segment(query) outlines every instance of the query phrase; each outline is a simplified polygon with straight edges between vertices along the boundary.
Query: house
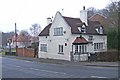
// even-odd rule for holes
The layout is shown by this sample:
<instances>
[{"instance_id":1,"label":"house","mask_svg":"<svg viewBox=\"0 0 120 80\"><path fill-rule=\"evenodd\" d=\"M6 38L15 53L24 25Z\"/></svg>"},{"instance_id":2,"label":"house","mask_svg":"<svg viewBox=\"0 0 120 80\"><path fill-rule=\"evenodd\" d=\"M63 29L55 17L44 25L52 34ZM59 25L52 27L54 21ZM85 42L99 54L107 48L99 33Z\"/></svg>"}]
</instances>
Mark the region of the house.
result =
<instances>
[{"instance_id":1,"label":"house","mask_svg":"<svg viewBox=\"0 0 120 80\"><path fill-rule=\"evenodd\" d=\"M32 43L37 43L38 41L38 37L27 35L26 35L22 33L21 32L18 36L17 34L17 39L16 36L13 36L7 39L10 39L12 43L11 42L11 47L14 48L16 47L16 42L18 47L15 49L17 50L16 53L17 56L32 57L32 58L37 56L35 55L34 51L34 48L31 47Z\"/></svg>"},{"instance_id":2,"label":"house","mask_svg":"<svg viewBox=\"0 0 120 80\"><path fill-rule=\"evenodd\" d=\"M103 26L104 27L107 29L107 28L112 27L113 27L113 25L112 21L111 21L105 16L101 14L97 13L95 14L88 19L91 21L99 21Z\"/></svg>"},{"instance_id":3,"label":"house","mask_svg":"<svg viewBox=\"0 0 120 80\"><path fill-rule=\"evenodd\" d=\"M18 48L21 48L31 46L32 43L38 43L39 42L39 38L35 36L27 35L23 34L25 33L19 33L21 34L17 35L17 39L15 35L12 36L7 39L11 39L12 41L11 45L14 49L16 46L16 41L17 43Z\"/></svg>"},{"instance_id":4,"label":"house","mask_svg":"<svg viewBox=\"0 0 120 80\"><path fill-rule=\"evenodd\" d=\"M12 47L16 47L16 42L17 42L17 46L18 46L18 48L28 47L30 45L30 36L27 36L25 34L21 33L19 35L17 35L17 39L16 39L16 36L12 36L12 37L8 38L12 40L11 46L12 45ZM17 41L16 40L17 40Z\"/></svg>"},{"instance_id":5,"label":"house","mask_svg":"<svg viewBox=\"0 0 120 80\"><path fill-rule=\"evenodd\" d=\"M87 19L87 11L84 6L83 8L84 9L80 11L80 18L75 18L62 16L62 14L58 11L55 16L53 21L51 18L47 18L47 21L48 25L43 29L39 35L39 58L48 58L55 59L64 60L73 61L71 60L78 61L84 61L88 60L88 56L91 56L88 54L95 54L97 52L107 51L107 39L106 32L104 28L100 23L101 22L95 21L91 21Z\"/></svg>"}]
</instances>

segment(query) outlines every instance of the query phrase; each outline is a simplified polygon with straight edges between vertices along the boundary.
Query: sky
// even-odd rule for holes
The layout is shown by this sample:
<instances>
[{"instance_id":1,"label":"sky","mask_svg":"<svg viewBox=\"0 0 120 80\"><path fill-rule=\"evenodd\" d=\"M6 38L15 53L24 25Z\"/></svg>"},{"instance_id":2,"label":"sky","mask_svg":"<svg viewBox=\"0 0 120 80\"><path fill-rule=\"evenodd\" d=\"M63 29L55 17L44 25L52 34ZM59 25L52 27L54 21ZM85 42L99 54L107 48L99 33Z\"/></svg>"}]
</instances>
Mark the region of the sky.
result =
<instances>
[{"instance_id":1,"label":"sky","mask_svg":"<svg viewBox=\"0 0 120 80\"><path fill-rule=\"evenodd\" d=\"M97 9L102 9L106 7L110 2L112 0L0 0L0 31L5 32L7 32L14 31L15 25L14 25L16 22L17 26L17 30L21 31L22 30L28 30L28 32L32 24L36 23L40 24L42 30L47 24L47 18L52 16L54 17L57 11L59 11L63 14L62 15L70 17L79 17L80 13L80 9L81 11L84 5L86 8L86 9L90 7L95 7ZM64 9L63 13L62 10L62 9Z\"/></svg>"}]
</instances>

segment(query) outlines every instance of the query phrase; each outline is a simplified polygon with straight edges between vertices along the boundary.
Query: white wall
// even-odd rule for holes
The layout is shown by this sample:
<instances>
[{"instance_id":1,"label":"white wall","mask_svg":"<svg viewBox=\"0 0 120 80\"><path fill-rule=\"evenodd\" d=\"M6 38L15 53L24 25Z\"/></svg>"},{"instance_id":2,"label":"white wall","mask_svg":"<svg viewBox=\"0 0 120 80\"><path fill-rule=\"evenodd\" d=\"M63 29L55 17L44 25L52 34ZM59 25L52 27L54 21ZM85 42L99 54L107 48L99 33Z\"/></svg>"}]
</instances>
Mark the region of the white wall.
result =
<instances>
[{"instance_id":1,"label":"white wall","mask_svg":"<svg viewBox=\"0 0 120 80\"><path fill-rule=\"evenodd\" d=\"M44 58L48 58L59 59L70 60L70 55L69 57L70 52L69 45L70 47L69 42L69 37L71 33L71 27L67 24L66 23L62 16L61 16L59 12L56 14L56 15L54 20L50 29L50 37L49 35L46 39L45 36L39 38L40 45L41 43L45 43L48 44L48 52L39 52L40 55L38 56ZM54 28L58 28L56 27L63 27L63 32L65 31L67 33L63 33L63 35L64 36L54 36ZM63 45L64 51L63 49L64 55L60 54L58 54L58 49L59 51L58 46L59 45ZM67 43L67 46L65 46L65 43ZM40 51L40 47L39 45L39 49Z\"/></svg>"}]
</instances>

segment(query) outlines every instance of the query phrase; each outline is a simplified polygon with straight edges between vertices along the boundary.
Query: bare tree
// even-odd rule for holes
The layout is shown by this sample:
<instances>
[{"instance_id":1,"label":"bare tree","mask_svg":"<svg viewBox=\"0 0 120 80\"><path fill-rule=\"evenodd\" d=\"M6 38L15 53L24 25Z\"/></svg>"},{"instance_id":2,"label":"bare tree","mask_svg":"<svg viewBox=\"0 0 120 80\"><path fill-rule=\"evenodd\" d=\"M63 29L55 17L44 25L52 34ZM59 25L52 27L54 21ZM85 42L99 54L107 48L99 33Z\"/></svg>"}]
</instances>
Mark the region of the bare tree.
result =
<instances>
[{"instance_id":1,"label":"bare tree","mask_svg":"<svg viewBox=\"0 0 120 80\"><path fill-rule=\"evenodd\" d=\"M30 38L29 40L30 36L31 35L27 32L29 31L24 30L21 30L18 38L21 42L21 46L22 45L26 47L29 46L30 42Z\"/></svg>"},{"instance_id":2,"label":"bare tree","mask_svg":"<svg viewBox=\"0 0 120 80\"><path fill-rule=\"evenodd\" d=\"M41 30L41 28L39 24L36 23L31 26L33 27L30 27L30 32L31 30L32 35L37 36L38 36Z\"/></svg>"},{"instance_id":3,"label":"bare tree","mask_svg":"<svg viewBox=\"0 0 120 80\"><path fill-rule=\"evenodd\" d=\"M109 4L108 5L106 8L108 11L108 18L113 22L114 26L118 26L118 12L120 8L120 1L115 1L113 2L112 2Z\"/></svg>"},{"instance_id":4,"label":"bare tree","mask_svg":"<svg viewBox=\"0 0 120 80\"><path fill-rule=\"evenodd\" d=\"M30 35L28 31L26 30L22 30L21 29L20 34L24 34L25 36L29 36Z\"/></svg>"},{"instance_id":5,"label":"bare tree","mask_svg":"<svg viewBox=\"0 0 120 80\"><path fill-rule=\"evenodd\" d=\"M97 11L94 7L90 7L86 10L88 10L88 18L89 18L94 15Z\"/></svg>"}]
</instances>

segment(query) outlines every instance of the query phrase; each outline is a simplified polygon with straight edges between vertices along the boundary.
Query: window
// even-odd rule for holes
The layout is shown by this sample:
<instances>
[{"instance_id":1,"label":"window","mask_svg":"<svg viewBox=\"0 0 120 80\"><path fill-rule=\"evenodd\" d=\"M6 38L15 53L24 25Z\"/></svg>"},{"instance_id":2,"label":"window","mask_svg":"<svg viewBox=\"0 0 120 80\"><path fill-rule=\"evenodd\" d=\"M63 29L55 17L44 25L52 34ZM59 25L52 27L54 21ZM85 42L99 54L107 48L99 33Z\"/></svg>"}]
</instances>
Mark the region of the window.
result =
<instances>
[{"instance_id":1,"label":"window","mask_svg":"<svg viewBox=\"0 0 120 80\"><path fill-rule=\"evenodd\" d=\"M45 52L47 52L47 44L41 44L41 46L40 51Z\"/></svg>"},{"instance_id":2,"label":"window","mask_svg":"<svg viewBox=\"0 0 120 80\"><path fill-rule=\"evenodd\" d=\"M79 52L82 52L82 48L81 50L82 45L80 45L79 48Z\"/></svg>"},{"instance_id":3,"label":"window","mask_svg":"<svg viewBox=\"0 0 120 80\"><path fill-rule=\"evenodd\" d=\"M89 39L88 37L89 42L92 42L93 38L93 36L89 36Z\"/></svg>"},{"instance_id":4,"label":"window","mask_svg":"<svg viewBox=\"0 0 120 80\"><path fill-rule=\"evenodd\" d=\"M103 43L100 43L100 49L103 49Z\"/></svg>"},{"instance_id":5,"label":"window","mask_svg":"<svg viewBox=\"0 0 120 80\"><path fill-rule=\"evenodd\" d=\"M99 50L103 49L103 43L94 43L94 50Z\"/></svg>"},{"instance_id":6,"label":"window","mask_svg":"<svg viewBox=\"0 0 120 80\"><path fill-rule=\"evenodd\" d=\"M94 50L96 50L96 46L97 46L95 42L94 44Z\"/></svg>"},{"instance_id":7,"label":"window","mask_svg":"<svg viewBox=\"0 0 120 80\"><path fill-rule=\"evenodd\" d=\"M87 52L87 46L85 44L84 47L85 52Z\"/></svg>"},{"instance_id":8,"label":"window","mask_svg":"<svg viewBox=\"0 0 120 80\"><path fill-rule=\"evenodd\" d=\"M85 27L82 27L81 29L81 33L85 33L86 31Z\"/></svg>"},{"instance_id":9,"label":"window","mask_svg":"<svg viewBox=\"0 0 120 80\"><path fill-rule=\"evenodd\" d=\"M85 45L75 45L75 53L79 53L77 52L83 53L87 52L87 46Z\"/></svg>"},{"instance_id":10,"label":"window","mask_svg":"<svg viewBox=\"0 0 120 80\"><path fill-rule=\"evenodd\" d=\"M63 45L59 45L59 54L63 54Z\"/></svg>"},{"instance_id":11,"label":"window","mask_svg":"<svg viewBox=\"0 0 120 80\"><path fill-rule=\"evenodd\" d=\"M99 32L101 34L103 34L103 28L101 26Z\"/></svg>"},{"instance_id":12,"label":"window","mask_svg":"<svg viewBox=\"0 0 120 80\"><path fill-rule=\"evenodd\" d=\"M78 45L75 45L75 53L78 52Z\"/></svg>"},{"instance_id":13,"label":"window","mask_svg":"<svg viewBox=\"0 0 120 80\"><path fill-rule=\"evenodd\" d=\"M84 45L82 45L82 51L84 54Z\"/></svg>"},{"instance_id":14,"label":"window","mask_svg":"<svg viewBox=\"0 0 120 80\"><path fill-rule=\"evenodd\" d=\"M63 27L58 27L60 28L54 28L54 36L62 36L63 34Z\"/></svg>"}]
</instances>

